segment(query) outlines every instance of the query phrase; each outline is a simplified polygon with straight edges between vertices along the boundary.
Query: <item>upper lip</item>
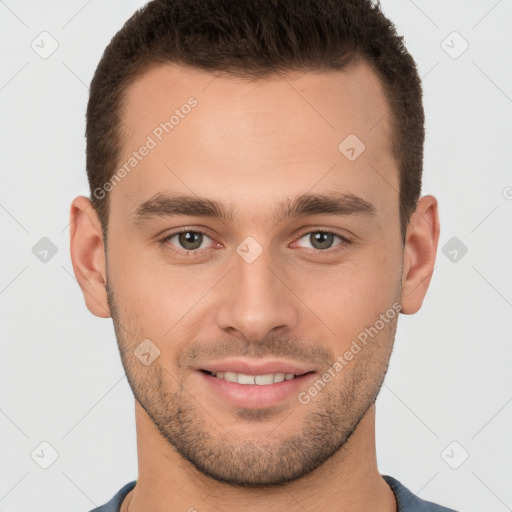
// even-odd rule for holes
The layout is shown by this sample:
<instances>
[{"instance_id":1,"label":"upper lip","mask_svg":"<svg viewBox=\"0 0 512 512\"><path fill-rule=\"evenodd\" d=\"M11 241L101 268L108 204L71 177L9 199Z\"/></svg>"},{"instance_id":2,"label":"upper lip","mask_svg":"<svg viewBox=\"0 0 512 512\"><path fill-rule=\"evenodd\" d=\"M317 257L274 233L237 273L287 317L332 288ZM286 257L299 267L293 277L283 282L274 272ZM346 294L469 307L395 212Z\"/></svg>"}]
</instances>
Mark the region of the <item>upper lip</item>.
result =
<instances>
[{"instance_id":1,"label":"upper lip","mask_svg":"<svg viewBox=\"0 0 512 512\"><path fill-rule=\"evenodd\" d=\"M262 375L278 373L301 375L315 370L309 366L291 361L279 360L253 361L238 359L232 359L230 360L224 360L215 362L207 363L197 368L199 370L204 370L215 373L220 372L229 372L240 373L248 375Z\"/></svg>"}]
</instances>

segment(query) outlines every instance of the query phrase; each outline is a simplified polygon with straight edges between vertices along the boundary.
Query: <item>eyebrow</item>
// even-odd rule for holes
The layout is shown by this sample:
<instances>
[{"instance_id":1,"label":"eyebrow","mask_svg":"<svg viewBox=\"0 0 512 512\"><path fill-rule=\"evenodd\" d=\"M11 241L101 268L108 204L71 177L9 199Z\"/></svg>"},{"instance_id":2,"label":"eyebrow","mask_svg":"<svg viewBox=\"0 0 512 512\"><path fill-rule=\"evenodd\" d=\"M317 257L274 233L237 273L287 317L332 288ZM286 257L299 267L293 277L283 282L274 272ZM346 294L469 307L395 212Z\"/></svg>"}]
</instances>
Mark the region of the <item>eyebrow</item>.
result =
<instances>
[{"instance_id":1,"label":"eyebrow","mask_svg":"<svg viewBox=\"0 0 512 512\"><path fill-rule=\"evenodd\" d=\"M375 206L362 198L351 193L339 193L333 192L321 194L303 194L296 197L292 200L288 199L277 205L273 212L274 222L279 222L288 218L318 215L329 215L338 216L361 215L369 217L377 216ZM226 207L223 203L203 197L179 194L157 193L137 207L130 216L133 223L138 224L152 218L165 218L177 216L193 216L217 218L227 221L234 221L234 210L232 206Z\"/></svg>"}]
</instances>

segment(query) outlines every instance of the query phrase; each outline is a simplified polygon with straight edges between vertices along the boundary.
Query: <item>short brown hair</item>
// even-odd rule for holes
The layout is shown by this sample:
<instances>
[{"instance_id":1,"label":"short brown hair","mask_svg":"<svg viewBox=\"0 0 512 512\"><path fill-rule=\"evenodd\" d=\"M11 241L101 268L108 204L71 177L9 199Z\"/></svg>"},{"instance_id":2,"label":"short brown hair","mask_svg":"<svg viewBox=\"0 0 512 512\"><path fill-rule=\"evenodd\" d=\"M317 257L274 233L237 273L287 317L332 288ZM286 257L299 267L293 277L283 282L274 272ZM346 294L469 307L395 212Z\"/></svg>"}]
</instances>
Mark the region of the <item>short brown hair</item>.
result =
<instances>
[{"instance_id":1,"label":"short brown hair","mask_svg":"<svg viewBox=\"0 0 512 512\"><path fill-rule=\"evenodd\" d=\"M116 171L123 140L121 112L124 94L131 83L151 67L172 62L201 69L209 72L253 79L295 71L320 70L340 70L360 57L370 64L382 82L392 115L392 152L398 166L400 183L399 198L401 232L403 241L410 215L415 209L421 190L424 135L424 117L421 81L414 61L392 23L382 12L379 2L362 0L153 0L134 13L106 47L91 83L86 118L86 163L92 203L98 215L106 238L109 207L108 196L96 197L95 190L101 189Z\"/></svg>"}]
</instances>

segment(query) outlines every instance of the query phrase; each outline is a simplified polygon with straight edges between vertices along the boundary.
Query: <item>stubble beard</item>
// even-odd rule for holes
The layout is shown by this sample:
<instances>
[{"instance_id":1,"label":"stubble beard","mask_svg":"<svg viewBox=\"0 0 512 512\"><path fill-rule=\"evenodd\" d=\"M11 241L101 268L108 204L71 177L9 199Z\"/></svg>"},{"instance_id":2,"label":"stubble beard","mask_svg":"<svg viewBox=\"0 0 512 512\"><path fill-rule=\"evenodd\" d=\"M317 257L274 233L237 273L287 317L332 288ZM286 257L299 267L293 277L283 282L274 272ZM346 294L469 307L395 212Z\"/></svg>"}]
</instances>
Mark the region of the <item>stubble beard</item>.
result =
<instances>
[{"instance_id":1,"label":"stubble beard","mask_svg":"<svg viewBox=\"0 0 512 512\"><path fill-rule=\"evenodd\" d=\"M292 420L295 411L282 412L283 423L270 433L265 426L266 418L274 416L272 410L239 410L238 421L262 425L261 435L253 434L250 439L240 439L222 427L222 415L215 419L206 411L207 407L191 394L185 383L180 382L156 361L146 368L132 353L137 343L125 337L114 294L107 284L107 295L123 366L133 394L170 447L195 467L202 474L229 485L248 488L262 488L282 485L299 479L309 474L338 452L343 456L343 449L365 415L376 400L386 374L396 329L396 321L390 323L369 346L365 347L317 396L309 405L298 404L294 406L303 419L298 424ZM286 424L293 427L293 433L286 434ZM304 407L310 408L305 416L302 412Z\"/></svg>"}]
</instances>

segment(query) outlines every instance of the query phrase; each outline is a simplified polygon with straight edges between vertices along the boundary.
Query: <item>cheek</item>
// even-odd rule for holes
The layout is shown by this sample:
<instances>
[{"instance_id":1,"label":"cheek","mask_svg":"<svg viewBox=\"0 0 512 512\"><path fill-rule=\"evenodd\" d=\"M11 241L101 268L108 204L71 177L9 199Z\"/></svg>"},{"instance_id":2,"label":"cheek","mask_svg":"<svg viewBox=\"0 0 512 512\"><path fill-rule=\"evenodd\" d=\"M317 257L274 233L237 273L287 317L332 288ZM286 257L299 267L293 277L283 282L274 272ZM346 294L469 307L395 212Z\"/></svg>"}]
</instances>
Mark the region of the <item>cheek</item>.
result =
<instances>
[{"instance_id":1,"label":"cheek","mask_svg":"<svg viewBox=\"0 0 512 512\"><path fill-rule=\"evenodd\" d=\"M109 250L109 258L116 265L109 264L109 275L117 300L121 321L131 326L130 331L140 337L158 340L164 343L181 333L190 320L202 299L218 280L219 270L212 267L202 266L193 267L170 265L164 257L154 251L144 251L139 247L126 250L121 243Z\"/></svg>"},{"instance_id":2,"label":"cheek","mask_svg":"<svg viewBox=\"0 0 512 512\"><path fill-rule=\"evenodd\" d=\"M306 277L306 285L302 287L301 297L304 301L325 323L335 334L335 339L348 339L361 331L365 326L373 324L377 319L391 307L394 302L400 299L400 257L397 252L393 255L388 251L367 250L354 256L343 265L311 271Z\"/></svg>"}]
</instances>

